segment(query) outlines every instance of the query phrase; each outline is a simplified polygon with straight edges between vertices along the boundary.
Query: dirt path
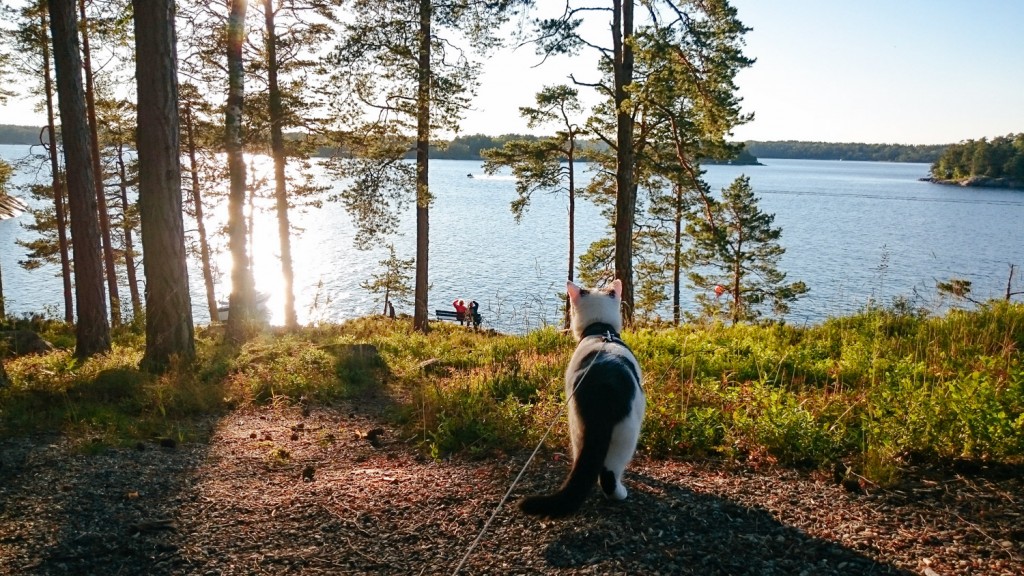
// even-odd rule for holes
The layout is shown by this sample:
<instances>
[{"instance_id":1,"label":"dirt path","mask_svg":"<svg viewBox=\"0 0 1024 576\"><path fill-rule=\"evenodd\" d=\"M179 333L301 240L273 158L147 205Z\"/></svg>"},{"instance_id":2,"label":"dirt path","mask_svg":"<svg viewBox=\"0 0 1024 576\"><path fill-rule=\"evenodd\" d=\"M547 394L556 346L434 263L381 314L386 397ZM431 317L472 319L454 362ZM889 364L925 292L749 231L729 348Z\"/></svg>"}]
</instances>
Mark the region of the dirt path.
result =
<instances>
[{"instance_id":1,"label":"dirt path","mask_svg":"<svg viewBox=\"0 0 1024 576\"><path fill-rule=\"evenodd\" d=\"M238 411L212 424L211 443L165 446L153 443L89 455L55 438L0 439L0 574L199 574L451 574L523 464L525 453L474 462L434 462L421 456L375 418L344 409L267 409ZM578 516L560 522L540 522L520 515L512 503L503 508L465 564L461 574L699 574L703 575L842 574L1024 574L1024 483L1018 476L979 471L971 476L918 477L898 490L852 494L820 474L638 459L627 481L632 493L626 503L608 504L595 493ZM565 460L546 454L528 470L513 497L555 487L567 470Z\"/></svg>"}]
</instances>

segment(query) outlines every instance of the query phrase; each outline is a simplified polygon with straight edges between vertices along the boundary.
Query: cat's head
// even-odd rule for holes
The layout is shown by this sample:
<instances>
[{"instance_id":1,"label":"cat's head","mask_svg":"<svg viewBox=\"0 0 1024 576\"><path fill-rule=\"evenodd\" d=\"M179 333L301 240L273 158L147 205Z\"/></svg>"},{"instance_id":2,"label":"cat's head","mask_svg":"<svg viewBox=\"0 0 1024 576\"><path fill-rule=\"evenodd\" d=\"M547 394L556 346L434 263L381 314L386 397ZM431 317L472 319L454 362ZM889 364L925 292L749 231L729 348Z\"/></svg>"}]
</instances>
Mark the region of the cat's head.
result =
<instances>
[{"instance_id":1,"label":"cat's head","mask_svg":"<svg viewBox=\"0 0 1024 576\"><path fill-rule=\"evenodd\" d=\"M622 282L616 278L610 286L600 289L588 289L582 288L571 282L567 282L567 290L571 304L571 323L573 333L577 340L581 339L583 331L589 326L596 323L604 323L609 325L617 332L621 332L622 320L620 311L622 291Z\"/></svg>"}]
</instances>

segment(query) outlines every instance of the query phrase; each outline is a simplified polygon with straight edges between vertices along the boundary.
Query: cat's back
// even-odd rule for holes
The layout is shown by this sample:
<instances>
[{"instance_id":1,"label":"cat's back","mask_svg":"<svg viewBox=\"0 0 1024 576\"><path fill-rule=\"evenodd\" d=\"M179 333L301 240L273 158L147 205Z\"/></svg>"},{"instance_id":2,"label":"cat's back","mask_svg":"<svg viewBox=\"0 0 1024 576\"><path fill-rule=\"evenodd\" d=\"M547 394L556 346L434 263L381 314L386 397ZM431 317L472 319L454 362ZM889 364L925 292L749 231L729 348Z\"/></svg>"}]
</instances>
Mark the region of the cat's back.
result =
<instances>
[{"instance_id":1,"label":"cat's back","mask_svg":"<svg viewBox=\"0 0 1024 576\"><path fill-rule=\"evenodd\" d=\"M616 336L598 336L584 338L579 343L566 371L566 395L572 399L581 417L596 416L614 422L626 417L631 411L635 401L643 399L642 376L639 364L629 347Z\"/></svg>"}]
</instances>

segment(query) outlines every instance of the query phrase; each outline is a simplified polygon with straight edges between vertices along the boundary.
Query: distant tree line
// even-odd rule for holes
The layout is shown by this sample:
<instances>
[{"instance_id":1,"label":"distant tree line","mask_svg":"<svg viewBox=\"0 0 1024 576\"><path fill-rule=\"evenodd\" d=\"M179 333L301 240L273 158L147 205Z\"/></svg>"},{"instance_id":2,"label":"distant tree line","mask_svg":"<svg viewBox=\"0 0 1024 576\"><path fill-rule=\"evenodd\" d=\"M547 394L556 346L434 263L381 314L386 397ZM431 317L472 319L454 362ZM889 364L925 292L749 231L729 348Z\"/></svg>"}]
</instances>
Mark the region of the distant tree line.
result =
<instances>
[{"instance_id":1,"label":"distant tree line","mask_svg":"<svg viewBox=\"0 0 1024 576\"><path fill-rule=\"evenodd\" d=\"M934 179L960 181L970 179L1003 180L1006 185L1014 185L1018 187L1024 185L1024 133L997 137L991 140L985 138L964 141L957 144L950 145L932 165L931 174Z\"/></svg>"},{"instance_id":2,"label":"distant tree line","mask_svg":"<svg viewBox=\"0 0 1024 576\"><path fill-rule=\"evenodd\" d=\"M731 159L705 159L705 164L726 164L756 165L759 158L809 159L828 160L849 160L934 163L949 145L919 145L840 143L792 141L747 141L744 148ZM506 142L517 140L539 140L539 135L507 134L496 136L474 134L455 137L449 141L432 144L430 154L434 159L483 160L482 150L502 148ZM39 144L39 128L30 126L0 125L0 144ZM602 148L603 144L592 140L582 140L580 144L584 151ZM324 145L319 149L318 156L327 157L337 154L338 150L334 146ZM307 134L287 133L284 139L294 141L308 138ZM407 156L414 157L414 152L410 151Z\"/></svg>"},{"instance_id":3,"label":"distant tree line","mask_svg":"<svg viewBox=\"0 0 1024 576\"><path fill-rule=\"evenodd\" d=\"M36 126L4 125L0 125L0 144L31 145L40 143L40 127Z\"/></svg>"},{"instance_id":4,"label":"distant tree line","mask_svg":"<svg viewBox=\"0 0 1024 576\"><path fill-rule=\"evenodd\" d=\"M936 161L948 145L916 145L849 143L790 141L746 141L746 148L750 153L759 158L870 161L931 163Z\"/></svg>"}]
</instances>

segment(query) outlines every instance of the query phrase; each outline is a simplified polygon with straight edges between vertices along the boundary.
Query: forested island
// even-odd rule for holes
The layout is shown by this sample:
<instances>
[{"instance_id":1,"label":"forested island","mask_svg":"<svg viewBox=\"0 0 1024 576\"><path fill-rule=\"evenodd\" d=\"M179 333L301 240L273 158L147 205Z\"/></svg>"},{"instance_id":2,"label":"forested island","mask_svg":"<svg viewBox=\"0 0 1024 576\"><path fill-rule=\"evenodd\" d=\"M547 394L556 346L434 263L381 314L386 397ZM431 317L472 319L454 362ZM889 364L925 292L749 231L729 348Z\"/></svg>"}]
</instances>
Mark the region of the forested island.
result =
<instances>
[{"instance_id":1,"label":"forested island","mask_svg":"<svg viewBox=\"0 0 1024 576\"><path fill-rule=\"evenodd\" d=\"M947 147L941 155L932 165L930 181L938 183L968 186L995 187L1020 189L1024 188L1024 132L989 139L969 140Z\"/></svg>"},{"instance_id":2,"label":"forested island","mask_svg":"<svg viewBox=\"0 0 1024 576\"><path fill-rule=\"evenodd\" d=\"M761 158L862 161L907 162L931 163L936 161L948 145L917 145L813 142L786 140L788 141L745 141L745 148L752 155Z\"/></svg>"}]
</instances>

